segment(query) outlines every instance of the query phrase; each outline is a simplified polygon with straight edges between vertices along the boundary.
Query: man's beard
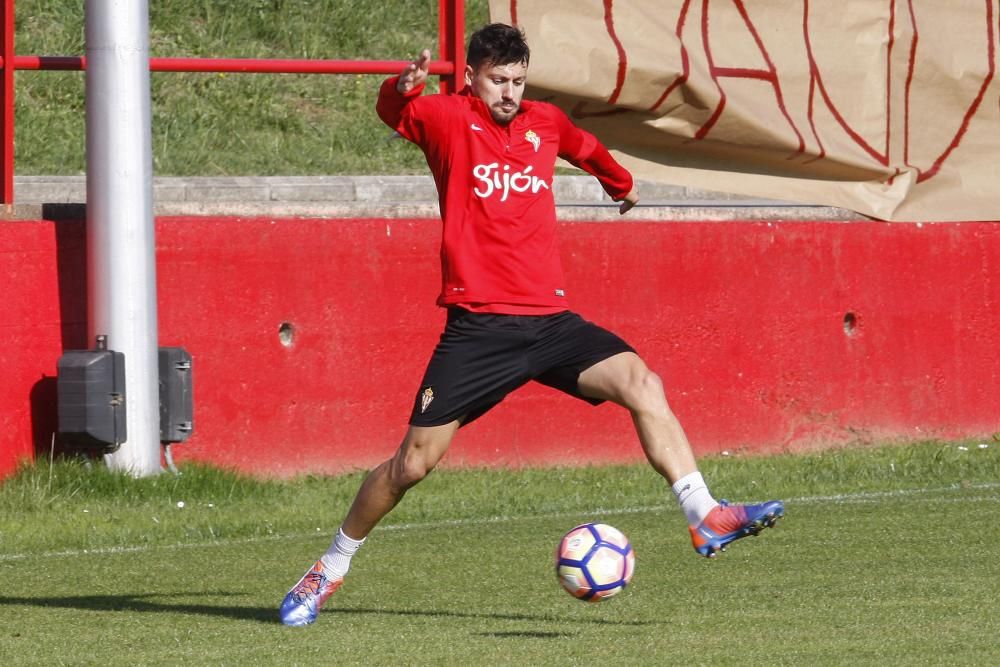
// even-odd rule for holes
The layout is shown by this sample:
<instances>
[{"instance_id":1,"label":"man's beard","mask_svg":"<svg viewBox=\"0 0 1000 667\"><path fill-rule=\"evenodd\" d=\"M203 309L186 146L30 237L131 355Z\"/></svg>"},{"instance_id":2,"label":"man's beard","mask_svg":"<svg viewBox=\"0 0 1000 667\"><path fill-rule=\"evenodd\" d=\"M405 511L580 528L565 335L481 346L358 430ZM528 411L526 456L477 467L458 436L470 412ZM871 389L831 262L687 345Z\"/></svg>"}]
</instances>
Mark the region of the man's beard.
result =
<instances>
[{"instance_id":1,"label":"man's beard","mask_svg":"<svg viewBox=\"0 0 1000 667\"><path fill-rule=\"evenodd\" d=\"M516 116L519 109L519 104L511 110L507 111L498 106L490 107L491 114L495 122L500 125L508 125L514 118Z\"/></svg>"}]
</instances>

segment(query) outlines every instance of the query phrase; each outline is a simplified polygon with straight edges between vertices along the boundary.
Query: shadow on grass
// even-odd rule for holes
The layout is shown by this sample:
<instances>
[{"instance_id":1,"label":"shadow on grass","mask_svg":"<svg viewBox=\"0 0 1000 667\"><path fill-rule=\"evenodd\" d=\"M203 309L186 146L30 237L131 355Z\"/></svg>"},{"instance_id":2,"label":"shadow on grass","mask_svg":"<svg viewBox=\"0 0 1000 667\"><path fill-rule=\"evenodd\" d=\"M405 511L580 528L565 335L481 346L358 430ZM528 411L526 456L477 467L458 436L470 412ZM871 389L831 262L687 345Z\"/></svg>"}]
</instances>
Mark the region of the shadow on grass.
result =
<instances>
[{"instance_id":1,"label":"shadow on grass","mask_svg":"<svg viewBox=\"0 0 1000 667\"><path fill-rule=\"evenodd\" d=\"M540 615L505 613L479 613L455 611L429 610L406 610L379 608L325 608L322 613L327 614L335 613L348 615L355 614L378 614L404 616L470 619L484 619L514 621L556 622L561 624L572 623L619 626L653 626L661 623L653 621L623 620L616 619L572 618Z\"/></svg>"},{"instance_id":2,"label":"shadow on grass","mask_svg":"<svg viewBox=\"0 0 1000 667\"><path fill-rule=\"evenodd\" d=\"M192 593L151 593L142 595L92 595L45 597L22 597L0 596L0 606L26 606L112 612L167 613L189 614L228 618L241 621L254 621L269 624L279 624L277 601L273 607L262 607L161 602L157 599L180 597L193 597ZM480 613L445 610L418 610L379 608L328 608L321 612L327 616L334 614L349 615L382 615L429 618L478 619L516 621L549 622L628 626L649 626L658 624L652 621L601 619L577 619L540 615L504 613ZM541 637L556 636L557 633L533 632L529 633L501 633L501 635ZM242 593L214 592L204 592L197 595L217 597L238 596Z\"/></svg>"},{"instance_id":3,"label":"shadow on grass","mask_svg":"<svg viewBox=\"0 0 1000 667\"><path fill-rule=\"evenodd\" d=\"M564 638L574 636L572 633L564 632L521 631L510 631L506 632L485 632L477 633L478 636L490 638L518 638L537 639Z\"/></svg>"},{"instance_id":4,"label":"shadow on grass","mask_svg":"<svg viewBox=\"0 0 1000 667\"><path fill-rule=\"evenodd\" d=\"M165 594L158 593L141 595L91 595L48 597L18 597L0 596L0 606L10 606L15 605L111 612L133 612L176 613L226 617L238 620L248 620L272 623L278 621L277 606L269 608L228 605L217 605L159 602L154 599L177 597L191 597L191 594ZM201 595L222 596L239 595L231 593L209 592Z\"/></svg>"}]
</instances>

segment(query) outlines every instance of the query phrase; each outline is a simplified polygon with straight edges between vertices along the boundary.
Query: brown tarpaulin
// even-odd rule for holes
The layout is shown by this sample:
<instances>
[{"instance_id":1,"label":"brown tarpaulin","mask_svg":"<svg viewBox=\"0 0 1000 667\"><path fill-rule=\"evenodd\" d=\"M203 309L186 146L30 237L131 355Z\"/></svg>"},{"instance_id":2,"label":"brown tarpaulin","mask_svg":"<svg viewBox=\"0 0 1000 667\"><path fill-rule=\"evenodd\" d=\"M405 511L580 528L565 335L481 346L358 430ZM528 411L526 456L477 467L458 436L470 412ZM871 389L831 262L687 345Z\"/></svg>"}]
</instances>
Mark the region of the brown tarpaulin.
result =
<instances>
[{"instance_id":1,"label":"brown tarpaulin","mask_svg":"<svg viewBox=\"0 0 1000 667\"><path fill-rule=\"evenodd\" d=\"M761 197L843 207L880 219L919 221L1000 220L997 159L1000 154L1000 87L996 78L998 0L547 0L490 0L491 18L523 27L532 50L528 96L557 102L581 126L596 134L638 178Z\"/></svg>"}]
</instances>

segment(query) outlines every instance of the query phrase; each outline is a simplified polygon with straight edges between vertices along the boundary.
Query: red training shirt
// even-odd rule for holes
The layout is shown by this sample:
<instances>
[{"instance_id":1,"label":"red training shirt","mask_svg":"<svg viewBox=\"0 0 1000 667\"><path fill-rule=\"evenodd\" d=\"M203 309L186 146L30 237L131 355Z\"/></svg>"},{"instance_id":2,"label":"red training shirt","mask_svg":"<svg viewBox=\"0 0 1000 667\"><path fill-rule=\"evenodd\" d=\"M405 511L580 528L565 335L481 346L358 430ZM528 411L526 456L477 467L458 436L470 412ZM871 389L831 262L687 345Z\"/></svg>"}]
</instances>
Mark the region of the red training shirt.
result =
<instances>
[{"instance_id":1,"label":"red training shirt","mask_svg":"<svg viewBox=\"0 0 1000 667\"><path fill-rule=\"evenodd\" d=\"M401 95L396 88L398 77L391 77L381 85L376 109L382 121L423 150L437 187L443 227L441 252L442 284L438 305L459 305L473 310L511 314L545 314L567 309L563 270L557 244L555 204L552 188L557 155L595 176L613 199L623 199L633 187L632 175L617 163L593 135L575 126L559 108L548 103L523 100L518 114L506 127L495 123L486 104L467 89L453 95L422 95L423 85Z\"/></svg>"}]
</instances>

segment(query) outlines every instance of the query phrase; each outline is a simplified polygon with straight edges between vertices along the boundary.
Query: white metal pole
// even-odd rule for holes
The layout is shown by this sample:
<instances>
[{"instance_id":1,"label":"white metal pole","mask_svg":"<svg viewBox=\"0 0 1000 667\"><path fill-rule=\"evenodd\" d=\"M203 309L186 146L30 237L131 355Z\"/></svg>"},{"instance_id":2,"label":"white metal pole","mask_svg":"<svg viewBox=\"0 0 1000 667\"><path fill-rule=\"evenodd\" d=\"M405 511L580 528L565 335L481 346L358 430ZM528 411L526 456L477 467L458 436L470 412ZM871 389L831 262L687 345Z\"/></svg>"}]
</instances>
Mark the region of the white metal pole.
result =
<instances>
[{"instance_id":1,"label":"white metal pole","mask_svg":"<svg viewBox=\"0 0 1000 667\"><path fill-rule=\"evenodd\" d=\"M138 477L160 473L158 354L155 247L153 196L148 0L85 0L86 59L87 233L88 262L89 330L91 342L100 334L107 334L108 349L124 352L126 373L127 441L105 459L111 469L125 470Z\"/></svg>"}]
</instances>

